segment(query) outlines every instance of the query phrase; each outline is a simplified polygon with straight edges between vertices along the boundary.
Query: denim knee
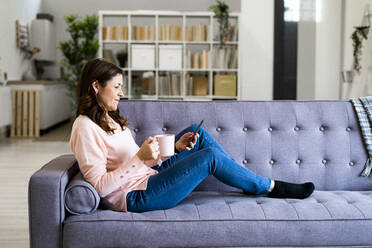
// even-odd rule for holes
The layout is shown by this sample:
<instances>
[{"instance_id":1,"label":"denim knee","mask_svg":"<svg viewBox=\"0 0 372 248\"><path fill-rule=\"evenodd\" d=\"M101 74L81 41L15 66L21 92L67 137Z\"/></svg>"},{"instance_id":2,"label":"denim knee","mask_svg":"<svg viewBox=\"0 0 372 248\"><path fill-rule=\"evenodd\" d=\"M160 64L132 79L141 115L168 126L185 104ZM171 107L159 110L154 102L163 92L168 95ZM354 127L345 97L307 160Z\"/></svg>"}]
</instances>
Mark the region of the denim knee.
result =
<instances>
[{"instance_id":1,"label":"denim knee","mask_svg":"<svg viewBox=\"0 0 372 248\"><path fill-rule=\"evenodd\" d=\"M199 124L193 124L189 126L189 129L193 131L195 131L197 128ZM203 127L201 127L200 126L199 131L202 131L203 129Z\"/></svg>"},{"instance_id":2,"label":"denim knee","mask_svg":"<svg viewBox=\"0 0 372 248\"><path fill-rule=\"evenodd\" d=\"M210 146L210 147L205 148L203 149L207 154L211 156L215 156L221 153L221 152L218 148Z\"/></svg>"},{"instance_id":3,"label":"denim knee","mask_svg":"<svg viewBox=\"0 0 372 248\"><path fill-rule=\"evenodd\" d=\"M196 129L198 125L197 124L193 124L189 126L189 129L194 130L192 131L196 130Z\"/></svg>"}]
</instances>

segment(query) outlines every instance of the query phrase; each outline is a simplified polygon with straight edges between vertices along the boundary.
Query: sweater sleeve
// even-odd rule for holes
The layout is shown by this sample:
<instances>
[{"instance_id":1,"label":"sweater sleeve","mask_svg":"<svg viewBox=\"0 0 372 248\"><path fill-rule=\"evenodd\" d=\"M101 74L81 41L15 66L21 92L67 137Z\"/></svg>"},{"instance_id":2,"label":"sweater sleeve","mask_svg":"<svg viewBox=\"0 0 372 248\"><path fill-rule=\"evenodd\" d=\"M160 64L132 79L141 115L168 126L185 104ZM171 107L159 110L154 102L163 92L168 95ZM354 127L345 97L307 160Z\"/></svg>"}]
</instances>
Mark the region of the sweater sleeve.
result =
<instances>
[{"instance_id":1,"label":"sweater sleeve","mask_svg":"<svg viewBox=\"0 0 372 248\"><path fill-rule=\"evenodd\" d=\"M106 168L107 162L107 157L108 153L103 139L93 127L85 127L79 126L71 131L70 146L78 162L80 170L84 177L97 191L100 197L104 197L121 187L125 183L128 178L129 172L129 168L133 165L137 166L138 165L143 164L137 155L134 156L115 170L108 172Z\"/></svg>"}]
</instances>

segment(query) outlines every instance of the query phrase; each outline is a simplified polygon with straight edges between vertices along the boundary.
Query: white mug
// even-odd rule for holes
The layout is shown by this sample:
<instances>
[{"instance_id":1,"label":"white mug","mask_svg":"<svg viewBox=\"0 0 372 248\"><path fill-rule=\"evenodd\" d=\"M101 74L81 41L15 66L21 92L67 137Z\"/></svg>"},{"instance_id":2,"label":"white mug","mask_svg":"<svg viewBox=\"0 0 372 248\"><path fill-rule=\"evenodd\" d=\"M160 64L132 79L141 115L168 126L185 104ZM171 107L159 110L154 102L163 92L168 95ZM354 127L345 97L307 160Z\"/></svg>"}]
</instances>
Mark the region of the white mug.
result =
<instances>
[{"instance_id":1,"label":"white mug","mask_svg":"<svg viewBox=\"0 0 372 248\"><path fill-rule=\"evenodd\" d=\"M161 156L166 157L174 155L175 137L175 135L173 134L162 134L160 135L156 135L155 137L159 144L160 157Z\"/></svg>"}]
</instances>

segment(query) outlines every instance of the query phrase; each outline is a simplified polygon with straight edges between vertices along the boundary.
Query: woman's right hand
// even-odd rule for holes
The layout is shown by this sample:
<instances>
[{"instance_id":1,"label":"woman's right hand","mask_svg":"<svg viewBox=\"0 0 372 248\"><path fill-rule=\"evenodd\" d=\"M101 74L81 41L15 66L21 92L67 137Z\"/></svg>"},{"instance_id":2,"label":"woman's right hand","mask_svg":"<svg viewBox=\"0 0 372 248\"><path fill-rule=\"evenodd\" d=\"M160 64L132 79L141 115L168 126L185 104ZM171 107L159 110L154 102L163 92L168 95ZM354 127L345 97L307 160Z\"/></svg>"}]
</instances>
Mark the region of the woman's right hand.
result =
<instances>
[{"instance_id":1,"label":"woman's right hand","mask_svg":"<svg viewBox=\"0 0 372 248\"><path fill-rule=\"evenodd\" d=\"M159 145L157 140L156 139L156 138L150 136L150 137L145 140L141 146L139 151L137 153L138 156L142 161L153 160L158 158L160 152L159 149Z\"/></svg>"}]
</instances>

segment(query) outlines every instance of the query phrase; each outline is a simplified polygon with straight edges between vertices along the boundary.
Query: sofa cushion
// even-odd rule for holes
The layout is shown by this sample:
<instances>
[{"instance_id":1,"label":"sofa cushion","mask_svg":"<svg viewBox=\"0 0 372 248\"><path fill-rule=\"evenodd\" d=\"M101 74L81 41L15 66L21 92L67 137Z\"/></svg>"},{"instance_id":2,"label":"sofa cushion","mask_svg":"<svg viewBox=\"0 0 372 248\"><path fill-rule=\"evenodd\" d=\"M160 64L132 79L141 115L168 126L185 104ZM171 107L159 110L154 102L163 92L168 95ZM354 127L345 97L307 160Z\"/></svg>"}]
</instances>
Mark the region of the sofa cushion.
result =
<instances>
[{"instance_id":1,"label":"sofa cushion","mask_svg":"<svg viewBox=\"0 0 372 248\"><path fill-rule=\"evenodd\" d=\"M79 171L73 178L67 187L65 193L65 208L72 214L83 214L90 213L97 209L100 201L100 198L97 192L92 185L85 180Z\"/></svg>"},{"instance_id":2,"label":"sofa cushion","mask_svg":"<svg viewBox=\"0 0 372 248\"><path fill-rule=\"evenodd\" d=\"M221 247L281 246L285 247L301 245L305 247L310 246L340 246L349 247L355 245L364 246L372 245L372 191L316 191L309 197L303 200L295 199L276 199L263 196L247 196L243 194L234 192L222 192L194 191L178 205L172 209L137 213L130 213L116 212L109 210L97 210L94 214L75 216L70 216L64 221L63 240L63 247L79 247L81 243L86 247ZM80 234L84 229L84 235Z\"/></svg>"}]
</instances>

